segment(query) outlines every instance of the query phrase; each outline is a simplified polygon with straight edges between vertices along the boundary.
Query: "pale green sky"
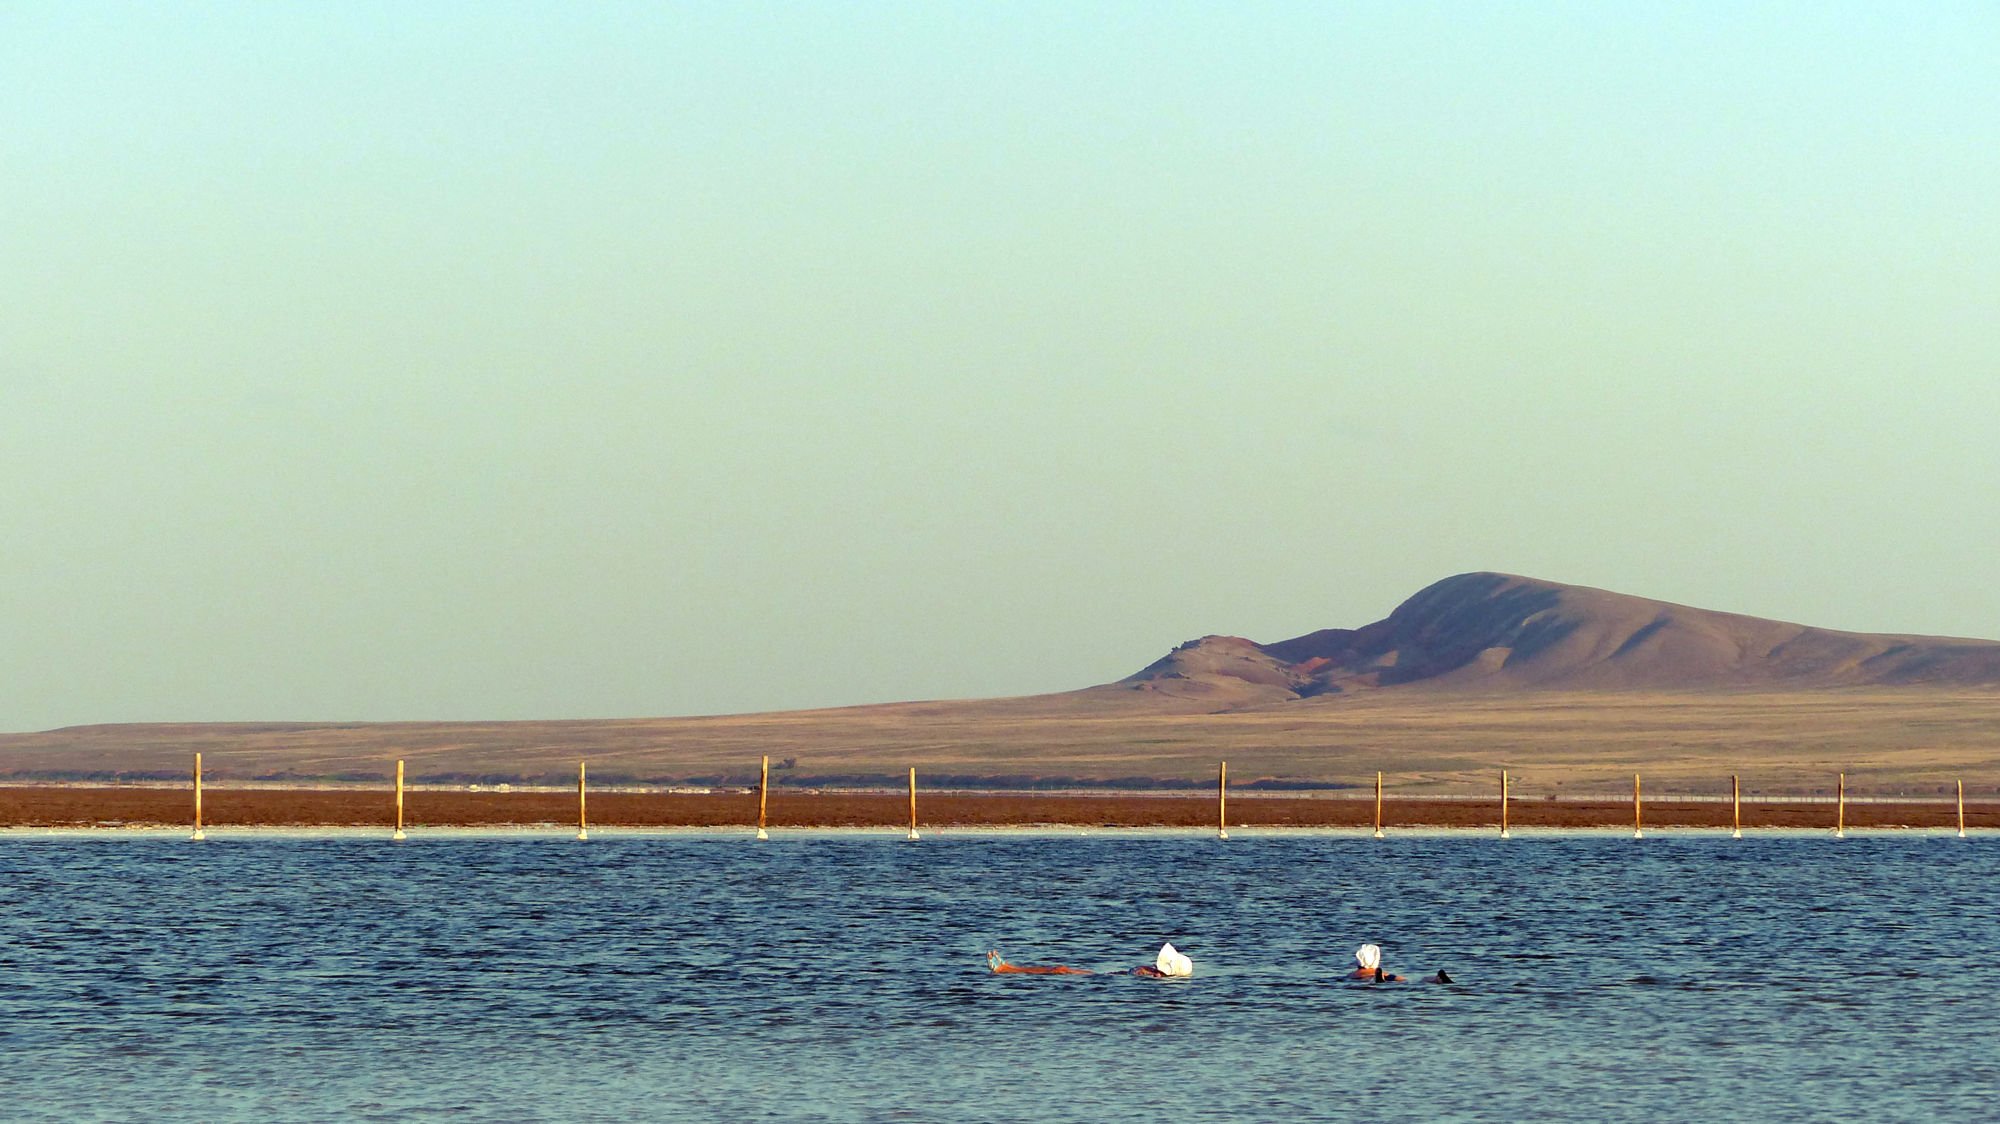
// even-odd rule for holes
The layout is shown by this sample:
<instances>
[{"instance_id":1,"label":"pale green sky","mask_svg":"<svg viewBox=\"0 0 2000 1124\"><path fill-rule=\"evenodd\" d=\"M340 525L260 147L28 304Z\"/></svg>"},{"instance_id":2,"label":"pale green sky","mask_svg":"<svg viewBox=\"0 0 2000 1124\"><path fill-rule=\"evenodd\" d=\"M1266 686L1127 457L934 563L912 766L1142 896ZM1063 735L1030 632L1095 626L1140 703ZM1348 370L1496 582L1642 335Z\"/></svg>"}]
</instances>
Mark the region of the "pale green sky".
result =
<instances>
[{"instance_id":1,"label":"pale green sky","mask_svg":"<svg viewBox=\"0 0 2000 1124\"><path fill-rule=\"evenodd\" d=\"M0 730L134 720L510 718L686 714L1067 689L1124 676L1185 638L1221 631L1267 640L1376 619L1430 580L1490 568L1831 627L2000 637L2000 17L1990 5L1614 5L62 4L0 6Z\"/></svg>"}]
</instances>

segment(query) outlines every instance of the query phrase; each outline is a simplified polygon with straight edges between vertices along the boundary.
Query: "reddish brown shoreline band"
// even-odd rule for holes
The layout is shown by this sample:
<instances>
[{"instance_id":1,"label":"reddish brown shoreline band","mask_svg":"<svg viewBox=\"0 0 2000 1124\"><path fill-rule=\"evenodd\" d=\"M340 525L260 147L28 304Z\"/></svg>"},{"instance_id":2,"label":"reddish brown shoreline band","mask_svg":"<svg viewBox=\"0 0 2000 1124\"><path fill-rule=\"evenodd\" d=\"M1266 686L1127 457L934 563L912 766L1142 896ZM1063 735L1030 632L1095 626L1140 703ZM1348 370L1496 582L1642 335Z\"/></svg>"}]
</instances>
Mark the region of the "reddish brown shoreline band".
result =
<instances>
[{"instance_id":1,"label":"reddish brown shoreline band","mask_svg":"<svg viewBox=\"0 0 2000 1124\"><path fill-rule=\"evenodd\" d=\"M1207 796L996 794L931 794L926 797L926 822L941 827L1056 825L1213 828L1217 808ZM0 787L0 827L69 827L144 825L187 827L187 790L147 787ZM394 826L394 807L380 789L297 790L208 788L205 792L204 826ZM568 825L577 812L571 792L408 791L404 827L449 826ZM754 826L759 818L759 795L755 792L711 795L593 792L591 823L601 827ZM773 788L765 812L770 827L898 827L908 816L907 797L898 793L789 793ZM1374 802L1367 799L1241 796L1230 807L1231 825L1369 828L1374 818ZM1614 827L1631 824L1632 805L1624 801L1514 800L1507 809L1510 827ZM1388 797L1383 804L1384 827L1496 827L1500 811L1491 800L1434 800ZM1956 806L1946 803L1848 803L1845 827L1956 827ZM1837 809L1825 802L1745 803L1741 809L1743 827L1834 828ZM1726 801L1681 803L1668 799L1646 808L1648 827L1732 827L1732 805ZM1968 828L2000 828L2000 803L1967 803L1964 822Z\"/></svg>"}]
</instances>

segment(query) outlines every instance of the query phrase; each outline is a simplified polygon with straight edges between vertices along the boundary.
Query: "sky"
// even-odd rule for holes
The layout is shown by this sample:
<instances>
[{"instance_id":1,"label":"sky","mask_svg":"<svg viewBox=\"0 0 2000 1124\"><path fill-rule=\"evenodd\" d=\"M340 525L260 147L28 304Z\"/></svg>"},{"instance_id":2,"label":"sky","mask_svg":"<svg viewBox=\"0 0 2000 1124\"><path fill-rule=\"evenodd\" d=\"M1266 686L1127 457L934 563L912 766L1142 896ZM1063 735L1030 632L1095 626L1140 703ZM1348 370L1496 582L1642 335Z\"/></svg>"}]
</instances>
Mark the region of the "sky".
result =
<instances>
[{"instance_id":1,"label":"sky","mask_svg":"<svg viewBox=\"0 0 2000 1124\"><path fill-rule=\"evenodd\" d=\"M1490 569L1840 629L2000 636L2000 15L1989 4L965 4L14 3L0 9L0 731L127 721L498 719L706 714L1066 690L1127 676L1182 640L1217 632L1268 640L1372 621L1440 577Z\"/></svg>"}]
</instances>

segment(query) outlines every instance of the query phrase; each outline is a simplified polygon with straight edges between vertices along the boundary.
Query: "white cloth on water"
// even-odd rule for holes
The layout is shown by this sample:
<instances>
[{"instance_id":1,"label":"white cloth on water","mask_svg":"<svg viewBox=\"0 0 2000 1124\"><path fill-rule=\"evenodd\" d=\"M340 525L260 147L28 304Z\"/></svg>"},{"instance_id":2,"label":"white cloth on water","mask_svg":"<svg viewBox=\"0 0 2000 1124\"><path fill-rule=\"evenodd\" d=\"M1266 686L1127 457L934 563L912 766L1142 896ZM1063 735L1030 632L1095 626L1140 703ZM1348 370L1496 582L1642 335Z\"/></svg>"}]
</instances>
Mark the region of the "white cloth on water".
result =
<instances>
[{"instance_id":1,"label":"white cloth on water","mask_svg":"<svg viewBox=\"0 0 2000 1124\"><path fill-rule=\"evenodd\" d=\"M1355 955L1356 960L1362 969L1372 971L1378 968L1381 962L1381 951L1378 945L1372 944L1365 944L1358 949Z\"/></svg>"},{"instance_id":2,"label":"white cloth on water","mask_svg":"<svg viewBox=\"0 0 2000 1124\"><path fill-rule=\"evenodd\" d=\"M1171 943L1164 944L1156 958L1155 967L1166 976L1187 977L1192 975L1193 965L1191 959L1177 950Z\"/></svg>"}]
</instances>

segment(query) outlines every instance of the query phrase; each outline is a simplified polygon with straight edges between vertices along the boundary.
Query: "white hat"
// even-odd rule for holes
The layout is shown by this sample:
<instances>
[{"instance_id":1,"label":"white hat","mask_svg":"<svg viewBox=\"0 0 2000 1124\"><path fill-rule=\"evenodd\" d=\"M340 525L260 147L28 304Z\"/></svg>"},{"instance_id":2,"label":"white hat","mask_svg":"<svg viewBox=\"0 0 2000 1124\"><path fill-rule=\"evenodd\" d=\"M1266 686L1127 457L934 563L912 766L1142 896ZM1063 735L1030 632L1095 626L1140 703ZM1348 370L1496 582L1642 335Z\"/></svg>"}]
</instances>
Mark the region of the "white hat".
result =
<instances>
[{"instance_id":1,"label":"white hat","mask_svg":"<svg viewBox=\"0 0 2000 1124\"><path fill-rule=\"evenodd\" d=\"M1358 949L1355 956L1359 966L1363 969L1372 971L1379 967L1381 960L1381 951L1378 945L1372 944L1365 944Z\"/></svg>"},{"instance_id":2,"label":"white hat","mask_svg":"<svg viewBox=\"0 0 2000 1124\"><path fill-rule=\"evenodd\" d=\"M1187 977L1192 976L1193 964L1190 958L1180 952L1170 943L1165 943L1156 958L1155 967L1166 976Z\"/></svg>"}]
</instances>

